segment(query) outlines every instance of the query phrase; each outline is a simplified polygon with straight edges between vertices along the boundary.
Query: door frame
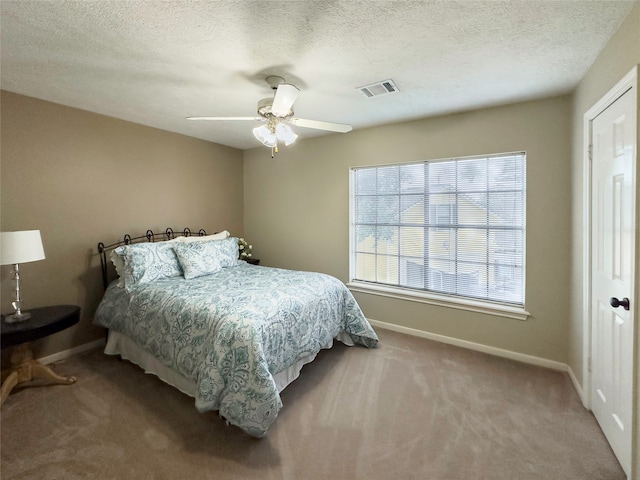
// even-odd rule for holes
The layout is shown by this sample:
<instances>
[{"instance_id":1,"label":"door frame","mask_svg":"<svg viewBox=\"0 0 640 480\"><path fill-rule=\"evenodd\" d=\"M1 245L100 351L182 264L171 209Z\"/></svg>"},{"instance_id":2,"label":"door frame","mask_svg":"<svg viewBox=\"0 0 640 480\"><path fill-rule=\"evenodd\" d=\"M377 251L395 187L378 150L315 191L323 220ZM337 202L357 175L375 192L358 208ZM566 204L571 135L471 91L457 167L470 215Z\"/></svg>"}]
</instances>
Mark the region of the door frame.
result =
<instances>
[{"instance_id":1,"label":"door frame","mask_svg":"<svg viewBox=\"0 0 640 480\"><path fill-rule=\"evenodd\" d=\"M639 110L640 96L638 92L638 72L639 66L635 66L611 89L584 114L583 121L583 283L583 369L582 400L585 407L591 411L591 385L592 329L591 286L592 271L591 250L592 207L591 203L592 193L591 183L592 179L592 123L595 118L631 88L635 90L636 127L636 140L633 163L636 186L636 200L632 206L632 226L636 235L631 247L634 251L635 261L632 266L631 277L634 283L632 292L633 296L631 308L632 319L634 322L634 346L632 370L632 440L631 450L632 454L629 478L633 478L640 470L640 456L637 452L640 441L640 414L638 406L640 402L640 383L638 379L640 371L640 327L638 323L640 312L638 305L640 298L640 269L637 264L640 257L640 236L638 232L640 210L635 205L640 197L640 178L638 164L638 145L640 137L640 125Z\"/></svg>"}]
</instances>

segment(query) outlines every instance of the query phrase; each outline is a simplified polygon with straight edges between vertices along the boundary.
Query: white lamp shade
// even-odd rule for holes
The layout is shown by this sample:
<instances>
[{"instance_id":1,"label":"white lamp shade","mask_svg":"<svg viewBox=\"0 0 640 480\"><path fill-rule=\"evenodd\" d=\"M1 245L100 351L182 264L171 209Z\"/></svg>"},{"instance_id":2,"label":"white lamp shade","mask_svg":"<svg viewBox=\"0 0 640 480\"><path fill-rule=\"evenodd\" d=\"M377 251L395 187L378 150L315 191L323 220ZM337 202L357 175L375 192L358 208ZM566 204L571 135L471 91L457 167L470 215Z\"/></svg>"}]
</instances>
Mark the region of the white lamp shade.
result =
<instances>
[{"instance_id":1,"label":"white lamp shade","mask_svg":"<svg viewBox=\"0 0 640 480\"><path fill-rule=\"evenodd\" d=\"M18 264L36 261L45 259L43 246L39 230L31 230L27 231L7 232L0 232L0 265Z\"/></svg>"},{"instance_id":2,"label":"white lamp shade","mask_svg":"<svg viewBox=\"0 0 640 480\"><path fill-rule=\"evenodd\" d=\"M279 122L276 126L276 135L279 140L284 141L286 146L288 146L295 142L298 137L288 125Z\"/></svg>"},{"instance_id":3,"label":"white lamp shade","mask_svg":"<svg viewBox=\"0 0 640 480\"><path fill-rule=\"evenodd\" d=\"M277 143L276 135L271 131L269 127L265 125L261 126L253 129L253 133L256 138L266 146L271 147L275 147Z\"/></svg>"}]
</instances>

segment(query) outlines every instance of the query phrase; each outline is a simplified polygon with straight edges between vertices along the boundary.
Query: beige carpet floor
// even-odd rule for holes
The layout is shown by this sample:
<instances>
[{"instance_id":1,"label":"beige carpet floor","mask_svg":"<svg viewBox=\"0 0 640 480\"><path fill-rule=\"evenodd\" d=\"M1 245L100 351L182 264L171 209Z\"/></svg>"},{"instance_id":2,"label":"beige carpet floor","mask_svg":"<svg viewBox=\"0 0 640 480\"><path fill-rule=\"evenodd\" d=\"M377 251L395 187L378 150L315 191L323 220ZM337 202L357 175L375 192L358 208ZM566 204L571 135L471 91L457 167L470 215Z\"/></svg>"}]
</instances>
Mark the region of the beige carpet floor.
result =
<instances>
[{"instance_id":1,"label":"beige carpet floor","mask_svg":"<svg viewBox=\"0 0 640 480\"><path fill-rule=\"evenodd\" d=\"M301 376L282 393L284 406L266 438L257 440L224 423L216 413L198 414L193 400L131 364L95 351L66 360L55 367L60 374L78 376L78 382L70 386L45 386L20 389L10 395L1 411L1 479L283 479L374 479L599 480L626 478L590 412L584 410L567 374L523 364L380 329L381 347L374 350L337 344L330 350L321 352L315 362L304 367Z\"/></svg>"}]
</instances>

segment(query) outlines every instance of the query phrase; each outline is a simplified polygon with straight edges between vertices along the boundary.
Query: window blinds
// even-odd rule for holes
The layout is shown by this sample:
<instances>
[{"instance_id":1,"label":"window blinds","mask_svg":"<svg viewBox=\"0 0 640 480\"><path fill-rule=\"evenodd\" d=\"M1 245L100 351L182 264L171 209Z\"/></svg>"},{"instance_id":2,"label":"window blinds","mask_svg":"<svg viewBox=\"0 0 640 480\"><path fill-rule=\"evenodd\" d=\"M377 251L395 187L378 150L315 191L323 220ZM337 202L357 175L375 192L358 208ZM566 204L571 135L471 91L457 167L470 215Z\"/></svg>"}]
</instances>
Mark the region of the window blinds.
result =
<instances>
[{"instance_id":1,"label":"window blinds","mask_svg":"<svg viewBox=\"0 0 640 480\"><path fill-rule=\"evenodd\" d=\"M352 279L362 281L519 305L524 305L525 253L525 216L526 158L524 153L507 154L351 169L351 230Z\"/></svg>"}]
</instances>

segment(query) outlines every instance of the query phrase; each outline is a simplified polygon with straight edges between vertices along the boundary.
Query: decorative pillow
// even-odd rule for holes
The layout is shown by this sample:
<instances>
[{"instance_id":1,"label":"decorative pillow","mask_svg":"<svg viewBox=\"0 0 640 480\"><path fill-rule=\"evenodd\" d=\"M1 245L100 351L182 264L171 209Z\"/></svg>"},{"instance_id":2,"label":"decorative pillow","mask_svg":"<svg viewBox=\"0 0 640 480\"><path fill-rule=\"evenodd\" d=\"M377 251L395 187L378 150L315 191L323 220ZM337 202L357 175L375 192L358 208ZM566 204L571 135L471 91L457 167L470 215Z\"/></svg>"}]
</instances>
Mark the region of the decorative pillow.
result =
<instances>
[{"instance_id":1,"label":"decorative pillow","mask_svg":"<svg viewBox=\"0 0 640 480\"><path fill-rule=\"evenodd\" d=\"M214 273L226 267L237 265L238 261L238 245L237 238L230 238L223 240L216 240L201 242L177 243L173 245L175 251L179 262L183 270L185 279L190 279Z\"/></svg>"},{"instance_id":2,"label":"decorative pillow","mask_svg":"<svg viewBox=\"0 0 640 480\"><path fill-rule=\"evenodd\" d=\"M118 277L118 281L117 286L121 288L125 288L125 261L124 256L117 252L118 249L111 250L110 259L114 266ZM175 242L180 241L178 237L174 238L174 239L166 241L167 243L171 242ZM127 247L130 245L125 245L122 247ZM157 243L163 243L162 241Z\"/></svg>"},{"instance_id":3,"label":"decorative pillow","mask_svg":"<svg viewBox=\"0 0 640 480\"><path fill-rule=\"evenodd\" d=\"M184 243L199 242L201 241L218 240L226 239L230 237L230 233L226 230L212 235L202 236L191 236L187 237L183 236L176 237L174 240Z\"/></svg>"},{"instance_id":4,"label":"decorative pillow","mask_svg":"<svg viewBox=\"0 0 640 480\"><path fill-rule=\"evenodd\" d=\"M178 242L160 242L156 243L142 243L122 246L115 249L116 254L124 258L124 284L126 292L131 292L136 286L164 278L177 277L182 275L182 270L172 246L178 244Z\"/></svg>"}]
</instances>

